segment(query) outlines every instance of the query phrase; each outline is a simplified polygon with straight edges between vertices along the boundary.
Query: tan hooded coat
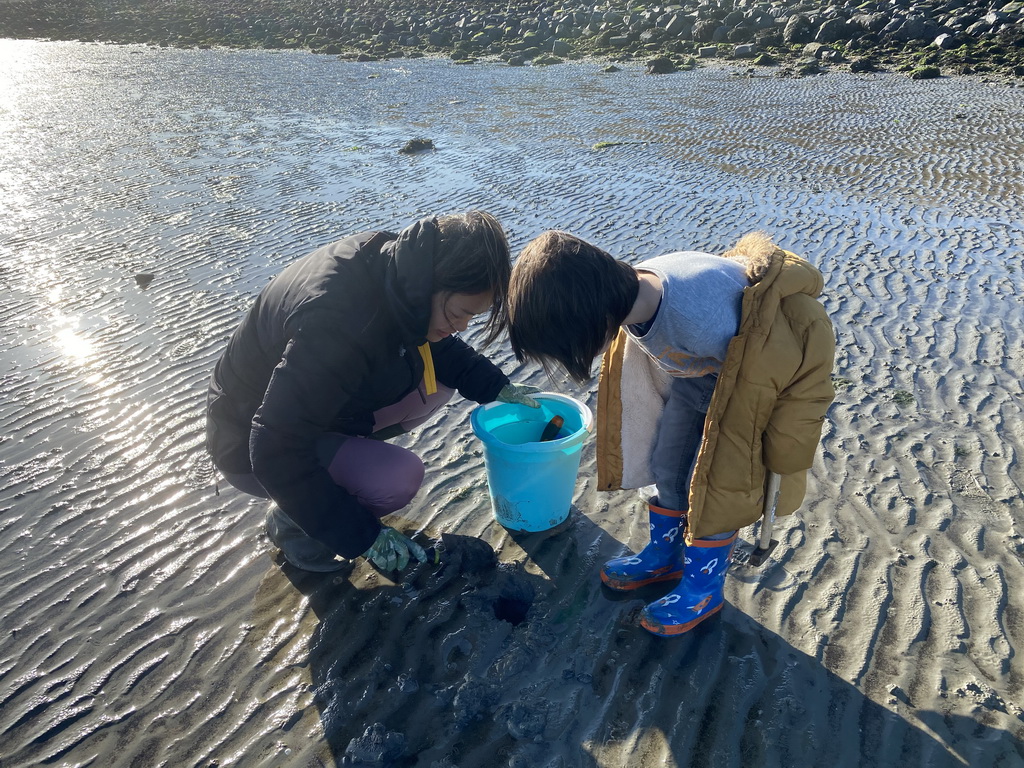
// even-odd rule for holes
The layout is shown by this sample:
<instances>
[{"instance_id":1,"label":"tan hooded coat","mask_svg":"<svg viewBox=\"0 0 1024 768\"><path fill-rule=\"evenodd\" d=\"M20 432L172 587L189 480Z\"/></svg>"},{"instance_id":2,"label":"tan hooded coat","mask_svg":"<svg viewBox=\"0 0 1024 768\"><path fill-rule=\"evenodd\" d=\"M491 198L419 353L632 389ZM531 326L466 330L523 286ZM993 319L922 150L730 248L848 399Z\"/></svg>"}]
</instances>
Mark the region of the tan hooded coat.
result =
<instances>
[{"instance_id":1,"label":"tan hooded coat","mask_svg":"<svg viewBox=\"0 0 1024 768\"><path fill-rule=\"evenodd\" d=\"M708 412L690 491L687 541L747 526L757 520L763 509L767 472L775 472L783 476L776 515L792 514L802 503L806 490L806 472L812 466L826 411L835 396L831 380L835 347L833 328L823 306L816 300L824 286L821 273L804 259L774 246L767 237L759 234L746 236L725 256L743 260L752 284L744 290L739 331L729 345ZM668 389L669 378L629 335L621 330L602 362L597 421L598 489L636 488L653 482L649 464L658 422Z\"/></svg>"}]
</instances>

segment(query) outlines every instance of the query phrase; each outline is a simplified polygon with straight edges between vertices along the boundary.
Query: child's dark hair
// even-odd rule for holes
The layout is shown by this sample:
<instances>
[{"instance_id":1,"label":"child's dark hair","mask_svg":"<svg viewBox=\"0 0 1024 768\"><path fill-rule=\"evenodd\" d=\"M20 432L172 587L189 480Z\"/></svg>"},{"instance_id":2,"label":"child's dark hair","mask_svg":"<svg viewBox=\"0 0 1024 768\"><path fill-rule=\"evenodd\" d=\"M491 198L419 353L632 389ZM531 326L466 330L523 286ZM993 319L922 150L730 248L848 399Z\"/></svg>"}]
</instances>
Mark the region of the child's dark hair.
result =
<instances>
[{"instance_id":1,"label":"child's dark hair","mask_svg":"<svg viewBox=\"0 0 1024 768\"><path fill-rule=\"evenodd\" d=\"M636 301L639 289L639 281L635 269L582 239L564 232L548 230L527 244L513 268L509 287L508 308L509 334L512 348L518 360L537 360L550 372L553 365L561 366L575 380L582 383L590 380L593 361L614 337Z\"/></svg>"},{"instance_id":2,"label":"child's dark hair","mask_svg":"<svg viewBox=\"0 0 1024 768\"><path fill-rule=\"evenodd\" d=\"M491 343L507 325L507 311L506 300L511 268L511 261L508 243L502 227L492 215L476 210L465 213L441 216L436 219L440 235L440 246L434 263L434 292L476 294L491 291L493 296L492 308L485 325L486 335L485 343Z\"/></svg>"}]
</instances>

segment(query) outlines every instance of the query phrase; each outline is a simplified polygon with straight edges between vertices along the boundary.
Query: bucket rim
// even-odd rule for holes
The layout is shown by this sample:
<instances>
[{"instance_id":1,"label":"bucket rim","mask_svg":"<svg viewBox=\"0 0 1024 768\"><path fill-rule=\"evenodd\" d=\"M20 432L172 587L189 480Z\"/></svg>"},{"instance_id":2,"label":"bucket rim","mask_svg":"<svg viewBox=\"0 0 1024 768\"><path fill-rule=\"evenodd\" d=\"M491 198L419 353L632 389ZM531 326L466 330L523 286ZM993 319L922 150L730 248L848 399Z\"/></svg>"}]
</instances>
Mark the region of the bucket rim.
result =
<instances>
[{"instance_id":1,"label":"bucket rim","mask_svg":"<svg viewBox=\"0 0 1024 768\"><path fill-rule=\"evenodd\" d=\"M519 445L503 442L481 427L479 420L486 411L511 405L498 401L478 405L471 413L471 424L474 435L486 444L499 446L504 450L515 452L532 453L561 451L582 442L592 433L594 420L592 411L585 403L570 396L555 392L542 391L529 395L535 399L556 401L572 407L580 414L582 423L581 428L566 437L543 442L532 442Z\"/></svg>"}]
</instances>

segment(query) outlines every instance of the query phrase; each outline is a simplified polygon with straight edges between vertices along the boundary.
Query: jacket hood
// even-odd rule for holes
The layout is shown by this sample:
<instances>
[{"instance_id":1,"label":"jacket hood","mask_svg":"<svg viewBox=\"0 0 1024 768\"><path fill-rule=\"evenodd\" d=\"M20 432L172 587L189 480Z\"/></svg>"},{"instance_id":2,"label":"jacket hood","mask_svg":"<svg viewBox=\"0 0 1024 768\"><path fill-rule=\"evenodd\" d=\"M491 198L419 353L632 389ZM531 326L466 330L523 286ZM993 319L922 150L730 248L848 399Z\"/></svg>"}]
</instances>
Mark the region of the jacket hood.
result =
<instances>
[{"instance_id":1,"label":"jacket hood","mask_svg":"<svg viewBox=\"0 0 1024 768\"><path fill-rule=\"evenodd\" d=\"M403 229L396 240L383 246L381 251L387 258L385 273L385 294L391 311L400 328L403 341L407 346L419 346L426 342L426 335L429 329L433 288L433 265L440 242L440 234L435 217L427 217Z\"/></svg>"},{"instance_id":2,"label":"jacket hood","mask_svg":"<svg viewBox=\"0 0 1024 768\"><path fill-rule=\"evenodd\" d=\"M819 296L823 288L823 275L812 265L803 259L780 249L773 254L771 266L763 279L773 291L777 291L780 298L802 293L814 298Z\"/></svg>"}]
</instances>

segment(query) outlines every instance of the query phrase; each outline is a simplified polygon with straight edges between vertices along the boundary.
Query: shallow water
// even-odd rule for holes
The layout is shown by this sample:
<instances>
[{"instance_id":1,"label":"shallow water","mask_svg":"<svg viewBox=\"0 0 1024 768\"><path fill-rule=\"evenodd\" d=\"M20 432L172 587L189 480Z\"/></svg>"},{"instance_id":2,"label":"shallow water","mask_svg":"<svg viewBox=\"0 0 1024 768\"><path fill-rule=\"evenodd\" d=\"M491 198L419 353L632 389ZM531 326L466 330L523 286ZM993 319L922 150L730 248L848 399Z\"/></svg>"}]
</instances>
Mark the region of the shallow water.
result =
<instances>
[{"instance_id":1,"label":"shallow water","mask_svg":"<svg viewBox=\"0 0 1024 768\"><path fill-rule=\"evenodd\" d=\"M1022 759L1022 537L1022 228L1024 91L969 80L916 81L888 74L783 80L724 68L647 78L638 67L607 75L591 62L536 70L426 60L360 64L295 52L191 51L0 40L0 617L0 765L329 765L374 721L405 735L403 765L583 765L794 764L797 755L817 754L831 765L1017 765ZM763 229L822 268L838 340L838 394L804 511L781 524L778 560L761 571L735 568L721 622L675 645L647 638L630 621L636 604L605 600L594 582L602 559L642 545L646 529L633 494L596 494L587 451L571 527L546 540L508 536L490 520L480 456L459 403L412 441L430 465L424 491L402 517L404 527L482 536L516 567L471 595L453 581L401 588L362 570L316 582L277 567L260 532L264 506L227 491L217 497L201 441L204 383L226 338L259 288L286 262L344 234L476 206L498 215L516 249L544 228L568 229L634 261L676 248L722 250L750 229ZM533 605L516 625L494 618L488 602ZM517 378L549 386L534 368L519 371L503 345L493 353ZM433 139L436 152L409 157L396 150L418 135Z\"/></svg>"}]
</instances>

